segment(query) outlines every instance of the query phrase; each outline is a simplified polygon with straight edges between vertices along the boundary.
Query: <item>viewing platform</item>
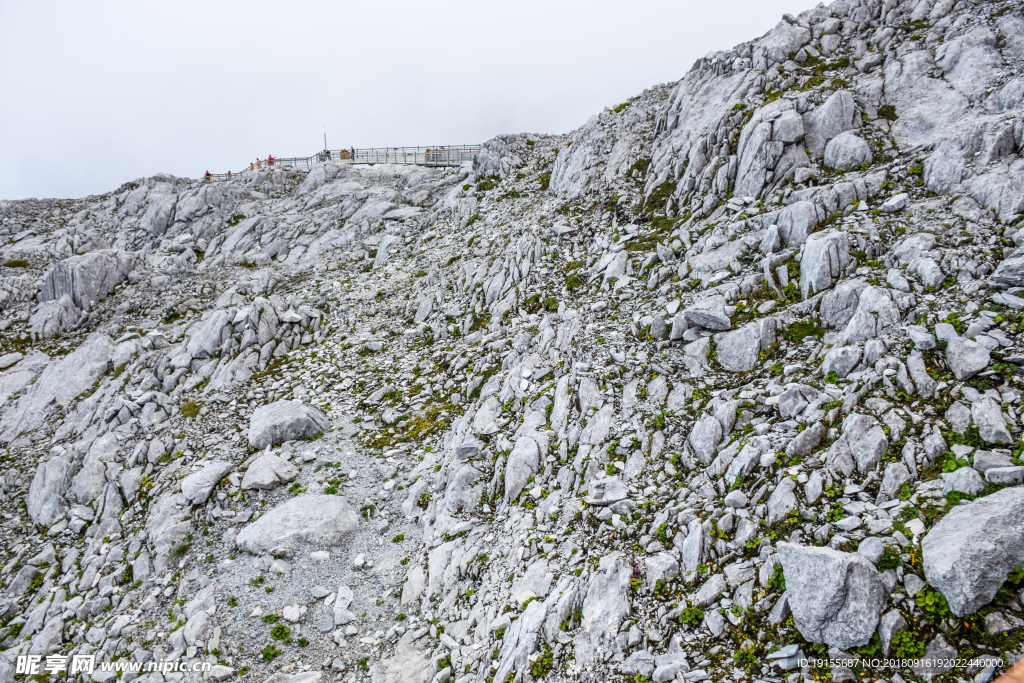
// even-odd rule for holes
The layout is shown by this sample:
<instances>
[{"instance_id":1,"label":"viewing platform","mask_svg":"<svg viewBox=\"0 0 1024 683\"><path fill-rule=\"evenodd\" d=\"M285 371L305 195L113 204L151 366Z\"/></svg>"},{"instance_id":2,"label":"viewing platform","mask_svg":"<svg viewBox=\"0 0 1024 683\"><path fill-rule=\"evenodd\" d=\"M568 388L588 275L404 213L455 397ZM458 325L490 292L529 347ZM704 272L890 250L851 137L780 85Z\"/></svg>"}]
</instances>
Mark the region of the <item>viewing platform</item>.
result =
<instances>
[{"instance_id":1,"label":"viewing platform","mask_svg":"<svg viewBox=\"0 0 1024 683\"><path fill-rule=\"evenodd\" d=\"M326 150L307 157L271 157L252 163L238 172L210 173L203 178L211 180L224 180L270 167L296 168L307 171L317 164L326 162L369 165L382 164L413 165L438 168L459 166L468 161L471 163L480 145L457 145L453 146L421 147L368 148L353 148L337 150Z\"/></svg>"}]
</instances>

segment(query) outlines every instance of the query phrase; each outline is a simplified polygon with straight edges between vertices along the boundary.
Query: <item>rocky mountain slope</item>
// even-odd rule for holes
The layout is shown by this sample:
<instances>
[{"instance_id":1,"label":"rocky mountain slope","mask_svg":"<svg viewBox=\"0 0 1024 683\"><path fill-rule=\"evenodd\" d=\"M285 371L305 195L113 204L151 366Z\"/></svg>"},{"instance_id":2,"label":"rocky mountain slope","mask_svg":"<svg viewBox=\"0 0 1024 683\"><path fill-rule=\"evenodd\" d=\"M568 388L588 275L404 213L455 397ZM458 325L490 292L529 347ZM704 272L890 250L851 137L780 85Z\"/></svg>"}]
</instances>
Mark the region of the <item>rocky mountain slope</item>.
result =
<instances>
[{"instance_id":1,"label":"rocky mountain slope","mask_svg":"<svg viewBox=\"0 0 1024 683\"><path fill-rule=\"evenodd\" d=\"M839 0L783 20L761 39L701 58L679 82L651 88L565 136L509 135L486 142L471 167L456 170L320 165L307 173L276 168L212 184L157 175L84 200L0 201L0 443L2 500L0 678L12 681L18 654L95 654L97 659L209 661L212 680L431 682L569 681L987 680L1024 654L1024 464L1021 460L1024 289L1024 9L1010 0ZM142 674L151 683L200 677L176 672ZM851 660L898 659L886 667Z\"/></svg>"}]
</instances>

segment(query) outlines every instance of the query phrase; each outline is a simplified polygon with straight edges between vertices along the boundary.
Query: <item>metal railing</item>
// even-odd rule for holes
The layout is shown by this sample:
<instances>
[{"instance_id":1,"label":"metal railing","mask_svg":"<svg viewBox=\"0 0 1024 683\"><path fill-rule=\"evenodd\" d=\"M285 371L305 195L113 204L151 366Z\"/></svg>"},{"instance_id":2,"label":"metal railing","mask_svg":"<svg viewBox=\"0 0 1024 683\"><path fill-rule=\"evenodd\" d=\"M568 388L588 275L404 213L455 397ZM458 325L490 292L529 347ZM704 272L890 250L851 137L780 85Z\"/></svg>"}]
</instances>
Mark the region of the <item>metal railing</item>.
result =
<instances>
[{"instance_id":1,"label":"metal railing","mask_svg":"<svg viewBox=\"0 0 1024 683\"><path fill-rule=\"evenodd\" d=\"M308 157L270 158L253 163L239 172L213 173L203 176L207 180L224 180L267 168L276 167L310 169L317 164L327 162L375 165L376 164L388 164L415 165L429 167L447 167L458 166L467 161L472 161L480 145L457 145L453 146L376 148L354 148L339 150L327 150Z\"/></svg>"}]
</instances>

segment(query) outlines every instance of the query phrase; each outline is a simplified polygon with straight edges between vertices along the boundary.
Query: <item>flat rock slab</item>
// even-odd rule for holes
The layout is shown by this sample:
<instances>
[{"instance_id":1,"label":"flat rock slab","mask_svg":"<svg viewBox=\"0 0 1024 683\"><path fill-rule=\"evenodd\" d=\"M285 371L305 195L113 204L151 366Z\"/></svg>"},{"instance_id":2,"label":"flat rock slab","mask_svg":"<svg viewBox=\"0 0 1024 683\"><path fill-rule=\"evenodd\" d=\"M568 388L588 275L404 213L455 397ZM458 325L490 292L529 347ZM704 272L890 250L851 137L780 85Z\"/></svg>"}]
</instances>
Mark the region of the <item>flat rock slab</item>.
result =
<instances>
[{"instance_id":1,"label":"flat rock slab","mask_svg":"<svg viewBox=\"0 0 1024 683\"><path fill-rule=\"evenodd\" d=\"M340 545L348 535L358 528L358 514L340 497L329 495L305 495L293 499L275 508L249 525L237 536L236 543L239 549L257 554L263 554L277 547L293 545L300 541L313 545L332 546Z\"/></svg>"},{"instance_id":2,"label":"flat rock slab","mask_svg":"<svg viewBox=\"0 0 1024 683\"><path fill-rule=\"evenodd\" d=\"M619 501L624 500L627 496L627 490L625 485L620 479L612 477L613 478L597 479L589 485L589 492L584 501L589 505L602 506L610 505Z\"/></svg>"},{"instance_id":3,"label":"flat rock slab","mask_svg":"<svg viewBox=\"0 0 1024 683\"><path fill-rule=\"evenodd\" d=\"M34 384L29 386L14 407L8 407L0 420L0 440L11 442L18 437L35 429L45 422L54 405L68 405L71 399L88 390L106 374L109 362L114 356L114 347L109 337L103 333L94 333L74 351L61 359L49 363Z\"/></svg>"},{"instance_id":4,"label":"flat rock slab","mask_svg":"<svg viewBox=\"0 0 1024 683\"><path fill-rule=\"evenodd\" d=\"M683 311L683 316L690 325L712 330L728 330L731 326L731 321L725 310L725 298L721 296L712 296L697 303Z\"/></svg>"},{"instance_id":5,"label":"flat rock slab","mask_svg":"<svg viewBox=\"0 0 1024 683\"><path fill-rule=\"evenodd\" d=\"M300 474L300 469L284 458L266 452L251 463L241 483L241 489L272 489L283 483L293 480Z\"/></svg>"},{"instance_id":6,"label":"flat rock slab","mask_svg":"<svg viewBox=\"0 0 1024 683\"><path fill-rule=\"evenodd\" d=\"M182 493L192 504L199 505L206 503L213 489L221 479L229 473L233 467L230 462L222 461L216 461L208 464L200 470L184 478L181 483Z\"/></svg>"},{"instance_id":7,"label":"flat rock slab","mask_svg":"<svg viewBox=\"0 0 1024 683\"><path fill-rule=\"evenodd\" d=\"M330 423L325 414L313 405L287 400L281 400L256 409L251 416L248 437L250 446L261 450L269 446L291 440L309 438L319 435L330 428Z\"/></svg>"}]
</instances>

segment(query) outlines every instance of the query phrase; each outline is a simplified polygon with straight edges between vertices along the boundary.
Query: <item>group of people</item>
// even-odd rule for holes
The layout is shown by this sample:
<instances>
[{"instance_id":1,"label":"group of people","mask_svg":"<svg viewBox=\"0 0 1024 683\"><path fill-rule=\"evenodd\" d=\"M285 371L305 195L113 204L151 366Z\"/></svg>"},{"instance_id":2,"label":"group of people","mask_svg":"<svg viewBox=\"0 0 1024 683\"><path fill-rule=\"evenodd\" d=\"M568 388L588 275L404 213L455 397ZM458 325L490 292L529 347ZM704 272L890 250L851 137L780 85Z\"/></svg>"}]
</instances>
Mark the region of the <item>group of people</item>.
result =
<instances>
[{"instance_id":1,"label":"group of people","mask_svg":"<svg viewBox=\"0 0 1024 683\"><path fill-rule=\"evenodd\" d=\"M276 158L271 155L269 155L264 161L257 158L255 162L250 164L249 172L253 172L252 171L264 168L264 166L268 168L273 166ZM203 177L208 180L213 176L207 169ZM227 177L232 177L232 171L227 171Z\"/></svg>"},{"instance_id":2,"label":"group of people","mask_svg":"<svg viewBox=\"0 0 1024 683\"><path fill-rule=\"evenodd\" d=\"M261 169L265 166L269 168L274 165L275 157L269 154L265 161L261 161L258 157L255 162L255 166L252 164L250 164L250 171Z\"/></svg>"}]
</instances>

